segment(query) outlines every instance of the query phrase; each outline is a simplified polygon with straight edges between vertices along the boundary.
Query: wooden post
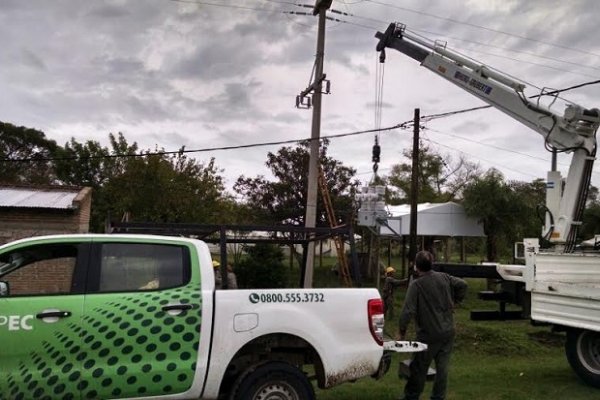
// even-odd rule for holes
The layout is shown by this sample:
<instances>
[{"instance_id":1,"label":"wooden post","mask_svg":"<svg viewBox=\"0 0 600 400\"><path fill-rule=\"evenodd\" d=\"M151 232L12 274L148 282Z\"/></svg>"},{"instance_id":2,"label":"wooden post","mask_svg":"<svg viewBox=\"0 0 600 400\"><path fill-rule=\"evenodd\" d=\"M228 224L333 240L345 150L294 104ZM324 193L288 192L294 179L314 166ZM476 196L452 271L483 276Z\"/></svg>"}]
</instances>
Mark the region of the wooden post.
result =
<instances>
[{"instance_id":1,"label":"wooden post","mask_svg":"<svg viewBox=\"0 0 600 400\"><path fill-rule=\"evenodd\" d=\"M411 202L410 225L409 254L409 266L413 265L414 260L417 250L417 215L418 193L419 156L420 109L416 108L414 112L413 147L412 152L411 190Z\"/></svg>"}]
</instances>

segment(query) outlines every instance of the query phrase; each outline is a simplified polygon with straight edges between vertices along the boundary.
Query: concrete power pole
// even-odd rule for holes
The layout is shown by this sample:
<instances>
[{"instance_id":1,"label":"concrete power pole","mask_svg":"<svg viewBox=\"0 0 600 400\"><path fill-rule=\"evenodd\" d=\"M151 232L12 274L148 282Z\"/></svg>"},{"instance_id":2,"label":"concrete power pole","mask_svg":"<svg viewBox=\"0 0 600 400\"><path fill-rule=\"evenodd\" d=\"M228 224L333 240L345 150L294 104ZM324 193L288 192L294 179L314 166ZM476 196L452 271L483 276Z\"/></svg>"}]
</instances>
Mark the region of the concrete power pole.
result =
<instances>
[{"instance_id":1,"label":"concrete power pole","mask_svg":"<svg viewBox=\"0 0 600 400\"><path fill-rule=\"evenodd\" d=\"M305 221L305 227L312 228L316 226L318 183L319 151L320 143L321 109L322 83L324 79L323 70L325 39L326 10L331 6L332 0L317 0L312 14L319 16L318 25L318 30L316 60L314 82L309 89L314 89L313 100L313 110L311 138L307 198ZM307 250L305 271L303 287L308 288L312 288L314 267L315 243L311 241L308 243Z\"/></svg>"}]
</instances>

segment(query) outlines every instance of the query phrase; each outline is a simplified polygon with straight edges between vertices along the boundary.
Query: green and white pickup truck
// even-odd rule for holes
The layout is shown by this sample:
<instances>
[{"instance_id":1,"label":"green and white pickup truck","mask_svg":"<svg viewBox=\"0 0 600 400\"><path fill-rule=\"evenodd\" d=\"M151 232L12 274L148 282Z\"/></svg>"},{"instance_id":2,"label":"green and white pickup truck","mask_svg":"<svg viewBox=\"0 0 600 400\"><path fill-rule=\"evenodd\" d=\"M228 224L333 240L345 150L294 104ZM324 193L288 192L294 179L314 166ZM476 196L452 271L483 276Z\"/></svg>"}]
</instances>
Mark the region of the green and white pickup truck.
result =
<instances>
[{"instance_id":1,"label":"green and white pickup truck","mask_svg":"<svg viewBox=\"0 0 600 400\"><path fill-rule=\"evenodd\" d=\"M0 399L96 399L119 398L201 399L314 399L313 387L307 376L313 377L322 389L350 380L380 374L387 368L382 344L383 314L379 293L374 289L325 289L215 290L212 262L208 247L202 241L177 237L137 235L56 235L19 240L0 247Z\"/></svg>"}]
</instances>

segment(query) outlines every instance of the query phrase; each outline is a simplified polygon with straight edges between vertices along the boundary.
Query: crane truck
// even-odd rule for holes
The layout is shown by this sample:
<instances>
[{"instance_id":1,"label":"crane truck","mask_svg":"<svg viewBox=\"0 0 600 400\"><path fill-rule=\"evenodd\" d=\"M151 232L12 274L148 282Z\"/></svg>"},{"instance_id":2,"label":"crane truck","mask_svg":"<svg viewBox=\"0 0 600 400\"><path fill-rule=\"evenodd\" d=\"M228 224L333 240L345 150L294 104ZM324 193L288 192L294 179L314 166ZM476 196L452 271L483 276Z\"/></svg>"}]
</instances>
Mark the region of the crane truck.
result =
<instances>
[{"instance_id":1,"label":"crane truck","mask_svg":"<svg viewBox=\"0 0 600 400\"><path fill-rule=\"evenodd\" d=\"M528 300L528 316L533 323L548 324L566 333L565 351L569 363L577 375L588 384L600 388L600 254L579 251L577 245L577 229L580 225L590 183L597 145L596 135L600 122L600 110L567 103L563 113L558 113L524 95L526 85L510 76L451 50L443 43L429 41L409 32L403 24L391 23L385 32L377 32L375 36L379 39L376 49L380 52L380 61L384 62L386 48L394 49L421 63L422 66L513 118L541 135L546 148L557 152L572 153L571 163L565 180L557 170L548 171L546 186L545 221L541 236L551 244L546 248L541 248L539 238L523 239L525 265L496 265L497 273L506 281L515 282L523 287Z\"/></svg>"}]
</instances>

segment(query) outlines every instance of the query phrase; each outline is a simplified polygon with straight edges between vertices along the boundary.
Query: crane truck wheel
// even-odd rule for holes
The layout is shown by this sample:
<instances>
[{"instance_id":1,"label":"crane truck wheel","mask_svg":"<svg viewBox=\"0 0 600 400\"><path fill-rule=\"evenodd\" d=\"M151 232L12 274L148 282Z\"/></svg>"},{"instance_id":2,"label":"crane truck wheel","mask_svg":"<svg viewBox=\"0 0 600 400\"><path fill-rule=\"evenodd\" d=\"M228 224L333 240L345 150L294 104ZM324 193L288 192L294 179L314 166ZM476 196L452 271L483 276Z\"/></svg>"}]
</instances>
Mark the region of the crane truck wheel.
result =
<instances>
[{"instance_id":1,"label":"crane truck wheel","mask_svg":"<svg viewBox=\"0 0 600 400\"><path fill-rule=\"evenodd\" d=\"M257 366L251 367L240 376L234 385L230 399L237 400L314 400L315 396L313 386L302 371L288 363L276 361L272 361Z\"/></svg>"},{"instance_id":2,"label":"crane truck wheel","mask_svg":"<svg viewBox=\"0 0 600 400\"><path fill-rule=\"evenodd\" d=\"M587 330L569 330L567 333L567 339L565 345L566 356L570 365L577 375L586 383L595 387L600 388L600 332L596 332Z\"/></svg>"}]
</instances>

